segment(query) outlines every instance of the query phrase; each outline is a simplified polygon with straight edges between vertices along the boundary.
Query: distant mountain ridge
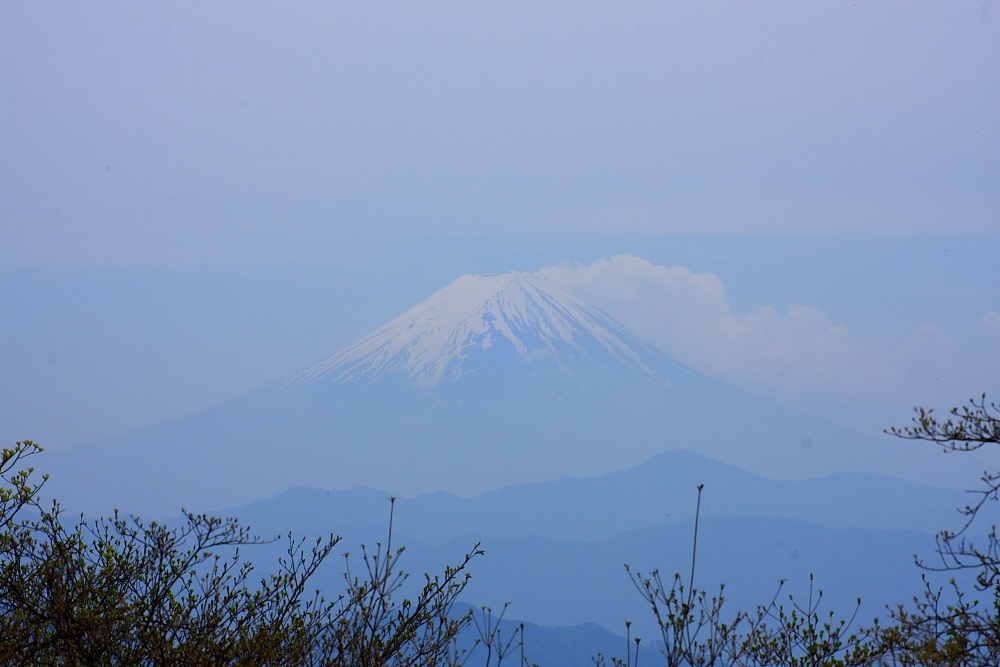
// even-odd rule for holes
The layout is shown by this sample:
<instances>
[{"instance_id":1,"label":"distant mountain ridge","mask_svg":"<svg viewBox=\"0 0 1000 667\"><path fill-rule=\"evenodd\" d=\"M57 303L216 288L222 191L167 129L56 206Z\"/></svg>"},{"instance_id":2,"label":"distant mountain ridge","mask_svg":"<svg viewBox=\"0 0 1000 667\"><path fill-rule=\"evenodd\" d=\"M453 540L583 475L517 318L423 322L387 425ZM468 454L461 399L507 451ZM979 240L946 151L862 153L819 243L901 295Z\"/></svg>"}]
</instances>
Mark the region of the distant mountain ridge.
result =
<instances>
[{"instance_id":1,"label":"distant mountain ridge","mask_svg":"<svg viewBox=\"0 0 1000 667\"><path fill-rule=\"evenodd\" d=\"M594 542L533 536L517 538L459 537L443 542L418 542L407 539L405 522L394 524L393 545L406 546L399 568L415 575L412 587L423 581L422 573L436 573L457 562L476 545L485 552L470 563L471 582L463 594L464 602L498 608L511 601L511 615L542 625L571 625L591 621L620 632L626 619L634 622L633 630L646 639L656 637L652 613L629 580L623 564L647 574L658 568L668 583L675 573L689 574L693 525L691 520L661 526L633 529ZM859 596L863 601L859 623L885 616L885 606L908 602L921 592L921 571L913 562L914 553L933 559L934 537L901 530L876 531L852 528L832 529L793 520L759 517L703 516L699 529L698 586L714 593L725 583L729 613L769 603L782 580L787 580L784 594L793 593L800 601L809 594L809 575L816 575L816 585L825 592L825 608L849 617ZM310 584L334 596L343 584L343 560L334 559L324 565ZM248 556L254 563L273 563L287 546L281 541L255 548ZM344 535L342 551L358 554L360 544L386 543L384 525L380 534L363 541L355 531ZM973 573L930 573L931 581L940 584L957 575L966 589L971 588ZM266 531L269 526L255 524L256 529ZM317 533L296 533L310 538Z\"/></svg>"},{"instance_id":2,"label":"distant mountain ridge","mask_svg":"<svg viewBox=\"0 0 1000 667\"><path fill-rule=\"evenodd\" d=\"M957 509L968 501L967 493L861 473L839 473L816 480L771 480L688 451L672 449L628 470L591 478L566 478L539 483L519 484L466 499L442 492L395 500L396 531L406 543L435 543L463 537L509 539L540 537L550 539L595 541L626 531L689 521L694 516L697 484L703 484L702 515L762 517L805 522L832 529L903 530L932 535L944 529L956 529L963 521ZM368 488L333 491L311 488L298 488L242 506L219 511L238 516L250 525L313 534L338 533L372 541L381 537L387 520L389 492Z\"/></svg>"},{"instance_id":3,"label":"distant mountain ridge","mask_svg":"<svg viewBox=\"0 0 1000 667\"><path fill-rule=\"evenodd\" d=\"M407 547L401 566L410 573L433 572L457 561L477 542L486 553L471 563L472 582L462 599L495 608L512 601L511 615L544 625L569 625L591 620L619 633L626 619L643 638L656 638L651 615L624 573L623 562L645 572L658 567L668 579L689 567L696 484L704 484L698 567L700 586L713 590L725 582L730 612L769 602L782 578L789 581L785 592L807 595L810 573L826 594L826 608L850 615L859 596L864 600L859 623L885 614L885 604L905 603L920 592L920 571L913 562L914 553L933 558L935 531L955 527L961 518L955 508L966 501L965 494L871 475L840 473L818 480L789 481L769 480L688 451L669 451L631 469L594 478L565 478L548 482L517 485L466 499L443 493L395 500L393 543ZM389 493L369 488L335 491L301 488L218 513L236 517L265 537L290 531L299 536L340 534L346 552L385 540L389 516ZM322 571L315 583L326 590L338 587L340 562Z\"/></svg>"},{"instance_id":4,"label":"distant mountain ridge","mask_svg":"<svg viewBox=\"0 0 1000 667\"><path fill-rule=\"evenodd\" d=\"M570 476L590 477L634 466L667 449L686 448L769 477L820 477L839 470L893 473L902 469L899 445L880 443L814 418L786 410L687 368L607 316L536 275L516 272L499 276L463 276L406 313L361 340L317 364L230 401L182 418L50 456L46 468L55 474L50 490L71 506L93 513L118 509L148 515L172 515L181 507L198 510L243 504L299 485L333 489L370 485L405 497L441 490L468 497L515 484Z\"/></svg>"}]
</instances>

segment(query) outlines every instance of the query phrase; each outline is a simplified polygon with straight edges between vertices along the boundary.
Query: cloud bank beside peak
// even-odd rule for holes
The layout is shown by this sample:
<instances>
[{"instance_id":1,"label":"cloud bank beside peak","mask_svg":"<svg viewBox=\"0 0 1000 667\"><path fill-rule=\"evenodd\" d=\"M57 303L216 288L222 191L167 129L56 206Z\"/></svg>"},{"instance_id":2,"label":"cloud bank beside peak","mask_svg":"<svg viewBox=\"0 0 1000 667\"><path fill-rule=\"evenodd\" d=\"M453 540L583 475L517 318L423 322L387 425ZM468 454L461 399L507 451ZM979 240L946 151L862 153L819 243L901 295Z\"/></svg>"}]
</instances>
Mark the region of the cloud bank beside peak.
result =
<instances>
[{"instance_id":1,"label":"cloud bank beside peak","mask_svg":"<svg viewBox=\"0 0 1000 667\"><path fill-rule=\"evenodd\" d=\"M886 411L937 398L951 401L952 393L937 394L944 388L966 391L964 382L991 368L1000 369L1000 355L990 343L1000 332L994 312L986 314L964 345L935 326L923 326L902 341L870 340L854 336L846 324L835 322L821 309L801 304L788 305L784 313L768 304L744 315L732 312L722 280L714 273L696 273L683 266L662 266L632 255L620 255L587 264L551 266L539 272L567 291L596 306L672 356L699 371L763 396L823 412L850 406L868 411L872 427L888 425ZM974 368L954 355L957 349L978 343L982 349Z\"/></svg>"}]
</instances>

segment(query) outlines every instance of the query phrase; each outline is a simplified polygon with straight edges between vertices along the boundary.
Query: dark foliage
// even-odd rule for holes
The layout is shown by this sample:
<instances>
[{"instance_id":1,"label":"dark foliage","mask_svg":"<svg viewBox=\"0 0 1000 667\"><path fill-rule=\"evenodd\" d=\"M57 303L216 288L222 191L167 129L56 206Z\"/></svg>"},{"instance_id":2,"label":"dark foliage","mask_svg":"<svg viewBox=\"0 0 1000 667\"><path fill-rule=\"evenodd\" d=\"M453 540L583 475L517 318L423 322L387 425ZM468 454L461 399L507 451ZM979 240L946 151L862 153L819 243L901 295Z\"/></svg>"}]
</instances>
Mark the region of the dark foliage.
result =
<instances>
[{"instance_id":1,"label":"dark foliage","mask_svg":"<svg viewBox=\"0 0 1000 667\"><path fill-rule=\"evenodd\" d=\"M334 536L308 544L290 537L286 556L280 560L277 573L254 583L251 579L254 566L243 560L239 549L261 542L235 520L187 514L184 525L173 528L120 516L92 521L82 518L65 526L61 507L42 508L37 494L44 483L32 484L32 468L18 470L23 459L42 450L29 440L2 452L0 472L0 665L143 665L268 666L331 665L412 667L462 664L463 654L455 650L455 639L471 618L453 618L452 606L467 583L466 563L479 552L474 549L462 564L426 581L414 600L395 597L407 576L396 568L403 549L392 550L391 539L372 553L363 551L364 570L358 577L347 568L346 593L331 601L308 589L309 578L339 543ZM236 547L235 554L224 558L216 552Z\"/></svg>"},{"instance_id":2,"label":"dark foliage","mask_svg":"<svg viewBox=\"0 0 1000 667\"><path fill-rule=\"evenodd\" d=\"M769 604L760 606L753 613L737 612L729 622L724 617L724 587L714 596L694 586L700 504L703 486L697 486L698 500L692 549L692 564L687 585L677 573L668 587L657 570L645 576L625 566L640 595L649 603L658 623L663 644L662 654L667 667L852 667L875 664L883 657L877 629L850 633L854 617L837 620L833 612L821 612L822 591L813 597L811 585L807 604L801 604L789 595L789 608L779 602L782 583ZM636 639L636 650L629 649L626 660L612 659L614 667L633 667L638 661L640 639ZM607 662L603 656L596 656L596 667L605 667Z\"/></svg>"},{"instance_id":3,"label":"dark foliage","mask_svg":"<svg viewBox=\"0 0 1000 667\"><path fill-rule=\"evenodd\" d=\"M974 521L985 513L989 503L997 501L1000 490L1000 471L985 471L982 476L983 488L973 491L978 499L960 510L967 518L965 525L956 532L943 532L938 535L938 563L919 562L923 568L940 571L973 570L977 573L978 593L975 600L952 581L950 589L936 589L926 582L923 598L915 600L915 610L909 611L901 606L893 612L895 626L882 633L886 651L900 665L943 665L961 667L994 667L1000 664L1000 543L995 522L991 527L984 547L964 537ZM985 394L965 405L951 409L947 418L939 421L933 411L918 407L910 427L889 429L889 433L901 438L937 443L947 452L970 452L988 445L1000 445L1000 405L988 403Z\"/></svg>"}]
</instances>

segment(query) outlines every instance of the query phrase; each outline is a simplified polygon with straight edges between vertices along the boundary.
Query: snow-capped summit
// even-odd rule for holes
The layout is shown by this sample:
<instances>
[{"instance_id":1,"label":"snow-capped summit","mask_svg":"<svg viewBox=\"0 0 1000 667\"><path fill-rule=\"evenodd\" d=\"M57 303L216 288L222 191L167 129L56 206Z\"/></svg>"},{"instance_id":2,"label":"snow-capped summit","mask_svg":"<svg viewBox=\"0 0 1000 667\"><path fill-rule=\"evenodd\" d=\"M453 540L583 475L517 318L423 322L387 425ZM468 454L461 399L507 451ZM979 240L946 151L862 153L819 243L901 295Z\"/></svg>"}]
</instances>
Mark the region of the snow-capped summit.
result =
<instances>
[{"instance_id":1,"label":"snow-capped summit","mask_svg":"<svg viewBox=\"0 0 1000 667\"><path fill-rule=\"evenodd\" d=\"M688 448L756 472L782 476L822 475L856 461L873 462L873 447L771 405L680 364L605 315L533 273L466 275L363 339L306 370L200 412L79 448L63 456L55 477L75 481L58 494L90 512L125 506L145 513L230 506L300 485L332 489L366 485L405 495L443 490L465 496L521 482L602 474L632 466L671 448ZM816 446L804 448L800 444L807 435Z\"/></svg>"},{"instance_id":2,"label":"snow-capped summit","mask_svg":"<svg viewBox=\"0 0 1000 667\"><path fill-rule=\"evenodd\" d=\"M554 365L565 374L573 377L573 364L621 365L669 384L669 378L659 377L650 364L672 361L596 308L583 303L540 275L513 271L502 275L464 275L414 308L345 349L286 380L285 389L293 389L317 382L371 381L389 375L425 389L432 389L444 380L454 380L479 368L484 357L505 358L505 364Z\"/></svg>"}]
</instances>

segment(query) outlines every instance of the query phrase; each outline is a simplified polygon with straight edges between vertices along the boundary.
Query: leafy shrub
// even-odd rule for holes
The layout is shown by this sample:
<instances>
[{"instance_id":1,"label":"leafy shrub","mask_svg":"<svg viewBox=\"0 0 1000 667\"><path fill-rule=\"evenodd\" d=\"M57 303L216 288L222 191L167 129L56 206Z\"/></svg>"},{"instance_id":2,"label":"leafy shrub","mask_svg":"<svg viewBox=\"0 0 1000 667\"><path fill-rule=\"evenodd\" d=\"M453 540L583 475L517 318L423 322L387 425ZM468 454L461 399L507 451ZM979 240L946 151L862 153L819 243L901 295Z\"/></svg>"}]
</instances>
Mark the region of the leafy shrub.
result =
<instances>
[{"instance_id":1,"label":"leafy shrub","mask_svg":"<svg viewBox=\"0 0 1000 667\"><path fill-rule=\"evenodd\" d=\"M0 460L0 653L0 664L16 666L82 665L107 666L127 665L268 666L330 665L414 667L461 664L465 655L455 650L455 637L470 623L470 616L453 618L452 607L468 581L465 565L480 551L474 549L459 566L427 579L415 600L395 598L407 575L396 570L402 548L392 552L391 539L373 553L363 552L365 570L360 577L346 572L346 592L333 601L308 591L308 580L339 542L334 536L308 544L291 538L276 574L252 584L253 565L243 560L239 549L262 542L236 521L186 513L184 525L174 528L119 516L93 521L82 518L65 526L59 504L43 509L38 495L44 481L32 484L32 468L17 470L23 459L42 450L27 440L3 451ZM216 552L234 547L235 554L225 558Z\"/></svg>"}]
</instances>

